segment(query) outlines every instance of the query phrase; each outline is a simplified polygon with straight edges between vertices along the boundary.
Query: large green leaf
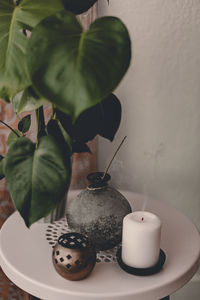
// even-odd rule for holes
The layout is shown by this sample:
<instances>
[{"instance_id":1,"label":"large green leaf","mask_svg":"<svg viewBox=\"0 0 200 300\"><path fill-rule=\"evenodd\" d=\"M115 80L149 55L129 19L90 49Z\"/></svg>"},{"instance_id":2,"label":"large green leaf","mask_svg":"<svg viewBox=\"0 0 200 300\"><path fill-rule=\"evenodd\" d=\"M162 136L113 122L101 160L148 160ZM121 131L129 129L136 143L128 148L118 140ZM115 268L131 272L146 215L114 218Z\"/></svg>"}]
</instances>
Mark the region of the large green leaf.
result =
<instances>
[{"instance_id":1,"label":"large green leaf","mask_svg":"<svg viewBox=\"0 0 200 300\"><path fill-rule=\"evenodd\" d=\"M37 146L28 139L24 137L18 138L18 140L10 146L5 161L5 175L9 190L17 208L24 219L27 226L30 226L32 223L45 216L53 210L64 195L67 190L70 180L71 169L69 156L64 156L62 152L52 136L43 136L40 140Z\"/></svg>"},{"instance_id":2,"label":"large green leaf","mask_svg":"<svg viewBox=\"0 0 200 300\"><path fill-rule=\"evenodd\" d=\"M6 144L8 147L11 147L9 146L19 138L21 134L20 131L15 129L15 130L10 132L7 139Z\"/></svg>"},{"instance_id":3,"label":"large green leaf","mask_svg":"<svg viewBox=\"0 0 200 300\"><path fill-rule=\"evenodd\" d=\"M12 100L14 111L18 114L29 111L35 110L47 102L47 100L38 96L35 92L31 86L27 88L22 92L20 92L16 95L14 97Z\"/></svg>"},{"instance_id":4,"label":"large green leaf","mask_svg":"<svg viewBox=\"0 0 200 300\"><path fill-rule=\"evenodd\" d=\"M64 9L64 2L67 0L20 0L19 9L20 9L17 16L18 17L18 21L22 23L24 26L24 28L32 28L36 26L41 20L63 9Z\"/></svg>"},{"instance_id":5,"label":"large green leaf","mask_svg":"<svg viewBox=\"0 0 200 300\"><path fill-rule=\"evenodd\" d=\"M44 1L38 0L21 0L18 6L15 5L13 0L0 0L0 97L7 101L17 93L22 90L30 84L30 80L25 59L26 53L27 37L22 32L22 28L31 28L33 27L44 18L64 8L62 0L48 0Z\"/></svg>"},{"instance_id":6,"label":"large green leaf","mask_svg":"<svg viewBox=\"0 0 200 300\"><path fill-rule=\"evenodd\" d=\"M118 18L112 17L105 17L97 19L90 27L89 31L84 32L80 24L74 15L69 12L62 11L45 19L35 27L29 40L28 50L30 54L27 58L29 70L33 84L37 91L56 105L60 110L71 115L74 122L81 112L98 103L114 90L124 75L129 65L131 54L129 34L124 24Z\"/></svg>"},{"instance_id":7,"label":"large green leaf","mask_svg":"<svg viewBox=\"0 0 200 300\"><path fill-rule=\"evenodd\" d=\"M12 0L1 0L0 3L0 67L0 97L8 101L15 93L21 90L25 87L30 84L30 81L25 61L25 55L27 39L20 31L21 27L19 22L17 20L18 13L20 9L19 7L15 7Z\"/></svg>"}]
</instances>

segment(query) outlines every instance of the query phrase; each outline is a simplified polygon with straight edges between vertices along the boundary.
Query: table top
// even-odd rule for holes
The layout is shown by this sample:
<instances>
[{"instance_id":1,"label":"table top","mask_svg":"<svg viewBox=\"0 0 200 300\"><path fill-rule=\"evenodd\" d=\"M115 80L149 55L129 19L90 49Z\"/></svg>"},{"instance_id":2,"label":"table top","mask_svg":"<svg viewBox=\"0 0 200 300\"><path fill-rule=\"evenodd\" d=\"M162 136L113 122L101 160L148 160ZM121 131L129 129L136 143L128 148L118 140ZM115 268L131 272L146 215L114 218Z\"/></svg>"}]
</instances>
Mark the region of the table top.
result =
<instances>
[{"instance_id":1,"label":"table top","mask_svg":"<svg viewBox=\"0 0 200 300\"><path fill-rule=\"evenodd\" d=\"M134 300L153 300L162 298L172 293L181 287L192 278L198 268L198 263L200 255L200 237L198 231L191 221L176 209L163 202L148 198L146 210L157 214L162 220L162 229L161 248L165 251L167 258L162 270L158 273L154 275L143 277L128 274L122 270L114 259L100 259L93 271L86 279L80 281L74 282L66 280L57 274L53 266L51 258L52 248L53 243L49 233L53 227L50 224L38 223L33 224L29 230L24 223L18 212L10 216L3 226L0 233L0 263L3 270L8 277L17 285L34 296L47 300L64 300L68 299L73 300ZM141 210L146 197L127 191L122 191L122 193L129 201L132 207L133 211ZM98 253L99 258L111 257L111 251ZM69 193L70 200L78 193L74 191ZM55 226L62 227L64 221L62 221ZM56 238L56 231L52 233Z\"/></svg>"}]
</instances>

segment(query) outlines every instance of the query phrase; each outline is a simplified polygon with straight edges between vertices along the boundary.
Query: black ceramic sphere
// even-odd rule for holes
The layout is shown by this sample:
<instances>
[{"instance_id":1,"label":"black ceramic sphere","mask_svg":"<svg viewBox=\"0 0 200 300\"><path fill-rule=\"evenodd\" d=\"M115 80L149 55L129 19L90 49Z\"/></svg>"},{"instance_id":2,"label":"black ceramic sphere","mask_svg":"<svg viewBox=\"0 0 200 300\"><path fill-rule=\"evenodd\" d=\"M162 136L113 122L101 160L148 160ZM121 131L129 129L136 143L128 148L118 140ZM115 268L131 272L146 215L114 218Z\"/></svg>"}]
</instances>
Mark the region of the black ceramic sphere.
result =
<instances>
[{"instance_id":1,"label":"black ceramic sphere","mask_svg":"<svg viewBox=\"0 0 200 300\"><path fill-rule=\"evenodd\" d=\"M107 185L106 181L110 179L110 176L106 176L107 180L103 179L103 185L100 177L104 177L102 171L88 176L90 178L99 177L91 183L88 188L84 190L74 199L68 204L67 211L67 219L69 227L73 230L87 235L97 249L102 250L106 250L112 248L121 242L123 218L132 211L129 203L125 197L121 193Z\"/></svg>"}]
</instances>

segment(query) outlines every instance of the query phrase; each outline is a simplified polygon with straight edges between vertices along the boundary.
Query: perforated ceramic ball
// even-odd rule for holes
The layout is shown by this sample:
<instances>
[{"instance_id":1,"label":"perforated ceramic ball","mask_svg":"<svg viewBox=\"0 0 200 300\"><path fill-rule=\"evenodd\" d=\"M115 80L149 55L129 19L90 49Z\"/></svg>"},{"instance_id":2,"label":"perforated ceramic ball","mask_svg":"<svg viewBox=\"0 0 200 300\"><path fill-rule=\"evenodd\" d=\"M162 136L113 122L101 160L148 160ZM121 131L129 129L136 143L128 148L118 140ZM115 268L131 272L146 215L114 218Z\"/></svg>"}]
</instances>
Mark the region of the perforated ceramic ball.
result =
<instances>
[{"instance_id":1,"label":"perforated ceramic ball","mask_svg":"<svg viewBox=\"0 0 200 300\"><path fill-rule=\"evenodd\" d=\"M66 279L71 280L80 280L86 277L90 274L94 267L96 262L96 253L95 249L89 240L87 236L74 232L66 233L59 237L58 241L53 250L52 255L53 264L56 270L60 275Z\"/></svg>"}]
</instances>

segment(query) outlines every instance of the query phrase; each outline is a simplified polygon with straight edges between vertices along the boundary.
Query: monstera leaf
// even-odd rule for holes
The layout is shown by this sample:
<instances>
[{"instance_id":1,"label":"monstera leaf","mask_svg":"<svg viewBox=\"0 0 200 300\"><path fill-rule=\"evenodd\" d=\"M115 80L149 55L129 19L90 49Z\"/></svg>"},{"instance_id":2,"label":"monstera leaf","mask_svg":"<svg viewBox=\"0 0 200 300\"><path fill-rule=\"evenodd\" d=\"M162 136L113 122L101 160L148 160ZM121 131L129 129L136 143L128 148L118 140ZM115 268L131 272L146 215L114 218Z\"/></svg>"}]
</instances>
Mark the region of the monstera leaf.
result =
<instances>
[{"instance_id":1,"label":"monstera leaf","mask_svg":"<svg viewBox=\"0 0 200 300\"><path fill-rule=\"evenodd\" d=\"M71 171L70 160L65 154L65 157L52 136L48 135L41 138L37 146L28 139L24 137L20 137L17 141L11 144L6 157L4 168L6 180L13 199L17 208L22 216L27 226L29 226L34 222L51 212L62 198L67 190L70 180Z\"/></svg>"},{"instance_id":2,"label":"monstera leaf","mask_svg":"<svg viewBox=\"0 0 200 300\"><path fill-rule=\"evenodd\" d=\"M44 18L64 8L62 0L48 0L44 1L38 0L27 0L15 1L20 3L19 5L15 5L13 0L0 0L0 10L1 14L0 19L0 91L0 97L8 101L12 97L18 92L31 84L27 68L25 56L26 56L27 37L22 32L22 28L26 28L30 29L33 27Z\"/></svg>"},{"instance_id":3,"label":"monstera leaf","mask_svg":"<svg viewBox=\"0 0 200 300\"><path fill-rule=\"evenodd\" d=\"M92 154L92 153L88 145L83 142L74 141L72 145L72 152L75 153L80 153L87 152L91 154Z\"/></svg>"},{"instance_id":4,"label":"monstera leaf","mask_svg":"<svg viewBox=\"0 0 200 300\"><path fill-rule=\"evenodd\" d=\"M64 0L63 2L66 9L74 13L75 14L80 14L86 11L91 7L98 1L96 0Z\"/></svg>"},{"instance_id":5,"label":"monstera leaf","mask_svg":"<svg viewBox=\"0 0 200 300\"><path fill-rule=\"evenodd\" d=\"M113 94L111 94L99 103L91 108L88 109L81 114L73 125L72 121L69 115L67 115L57 109L55 114L60 121L64 129L66 130L73 140L79 142L74 149L78 149L79 145L93 139L97 134L108 139L112 141L119 127L121 119L121 105L119 99ZM88 150L84 147L83 149Z\"/></svg>"},{"instance_id":6,"label":"monstera leaf","mask_svg":"<svg viewBox=\"0 0 200 300\"><path fill-rule=\"evenodd\" d=\"M33 89L31 85L30 87L26 88L23 92L19 92L18 94L14 96L12 100L14 111L18 114L29 111L35 110L47 102L47 100L38 96Z\"/></svg>"},{"instance_id":7,"label":"monstera leaf","mask_svg":"<svg viewBox=\"0 0 200 300\"><path fill-rule=\"evenodd\" d=\"M33 85L37 92L53 103L61 110L71 116L73 123L82 112L98 103L111 93L119 83L124 75L129 65L131 55L129 34L124 24L118 18L112 17L105 17L97 19L90 27L88 31L84 32L79 22L73 14L64 10L41 21L34 29L28 44L28 52L31 54L27 57L29 71Z\"/></svg>"}]
</instances>

